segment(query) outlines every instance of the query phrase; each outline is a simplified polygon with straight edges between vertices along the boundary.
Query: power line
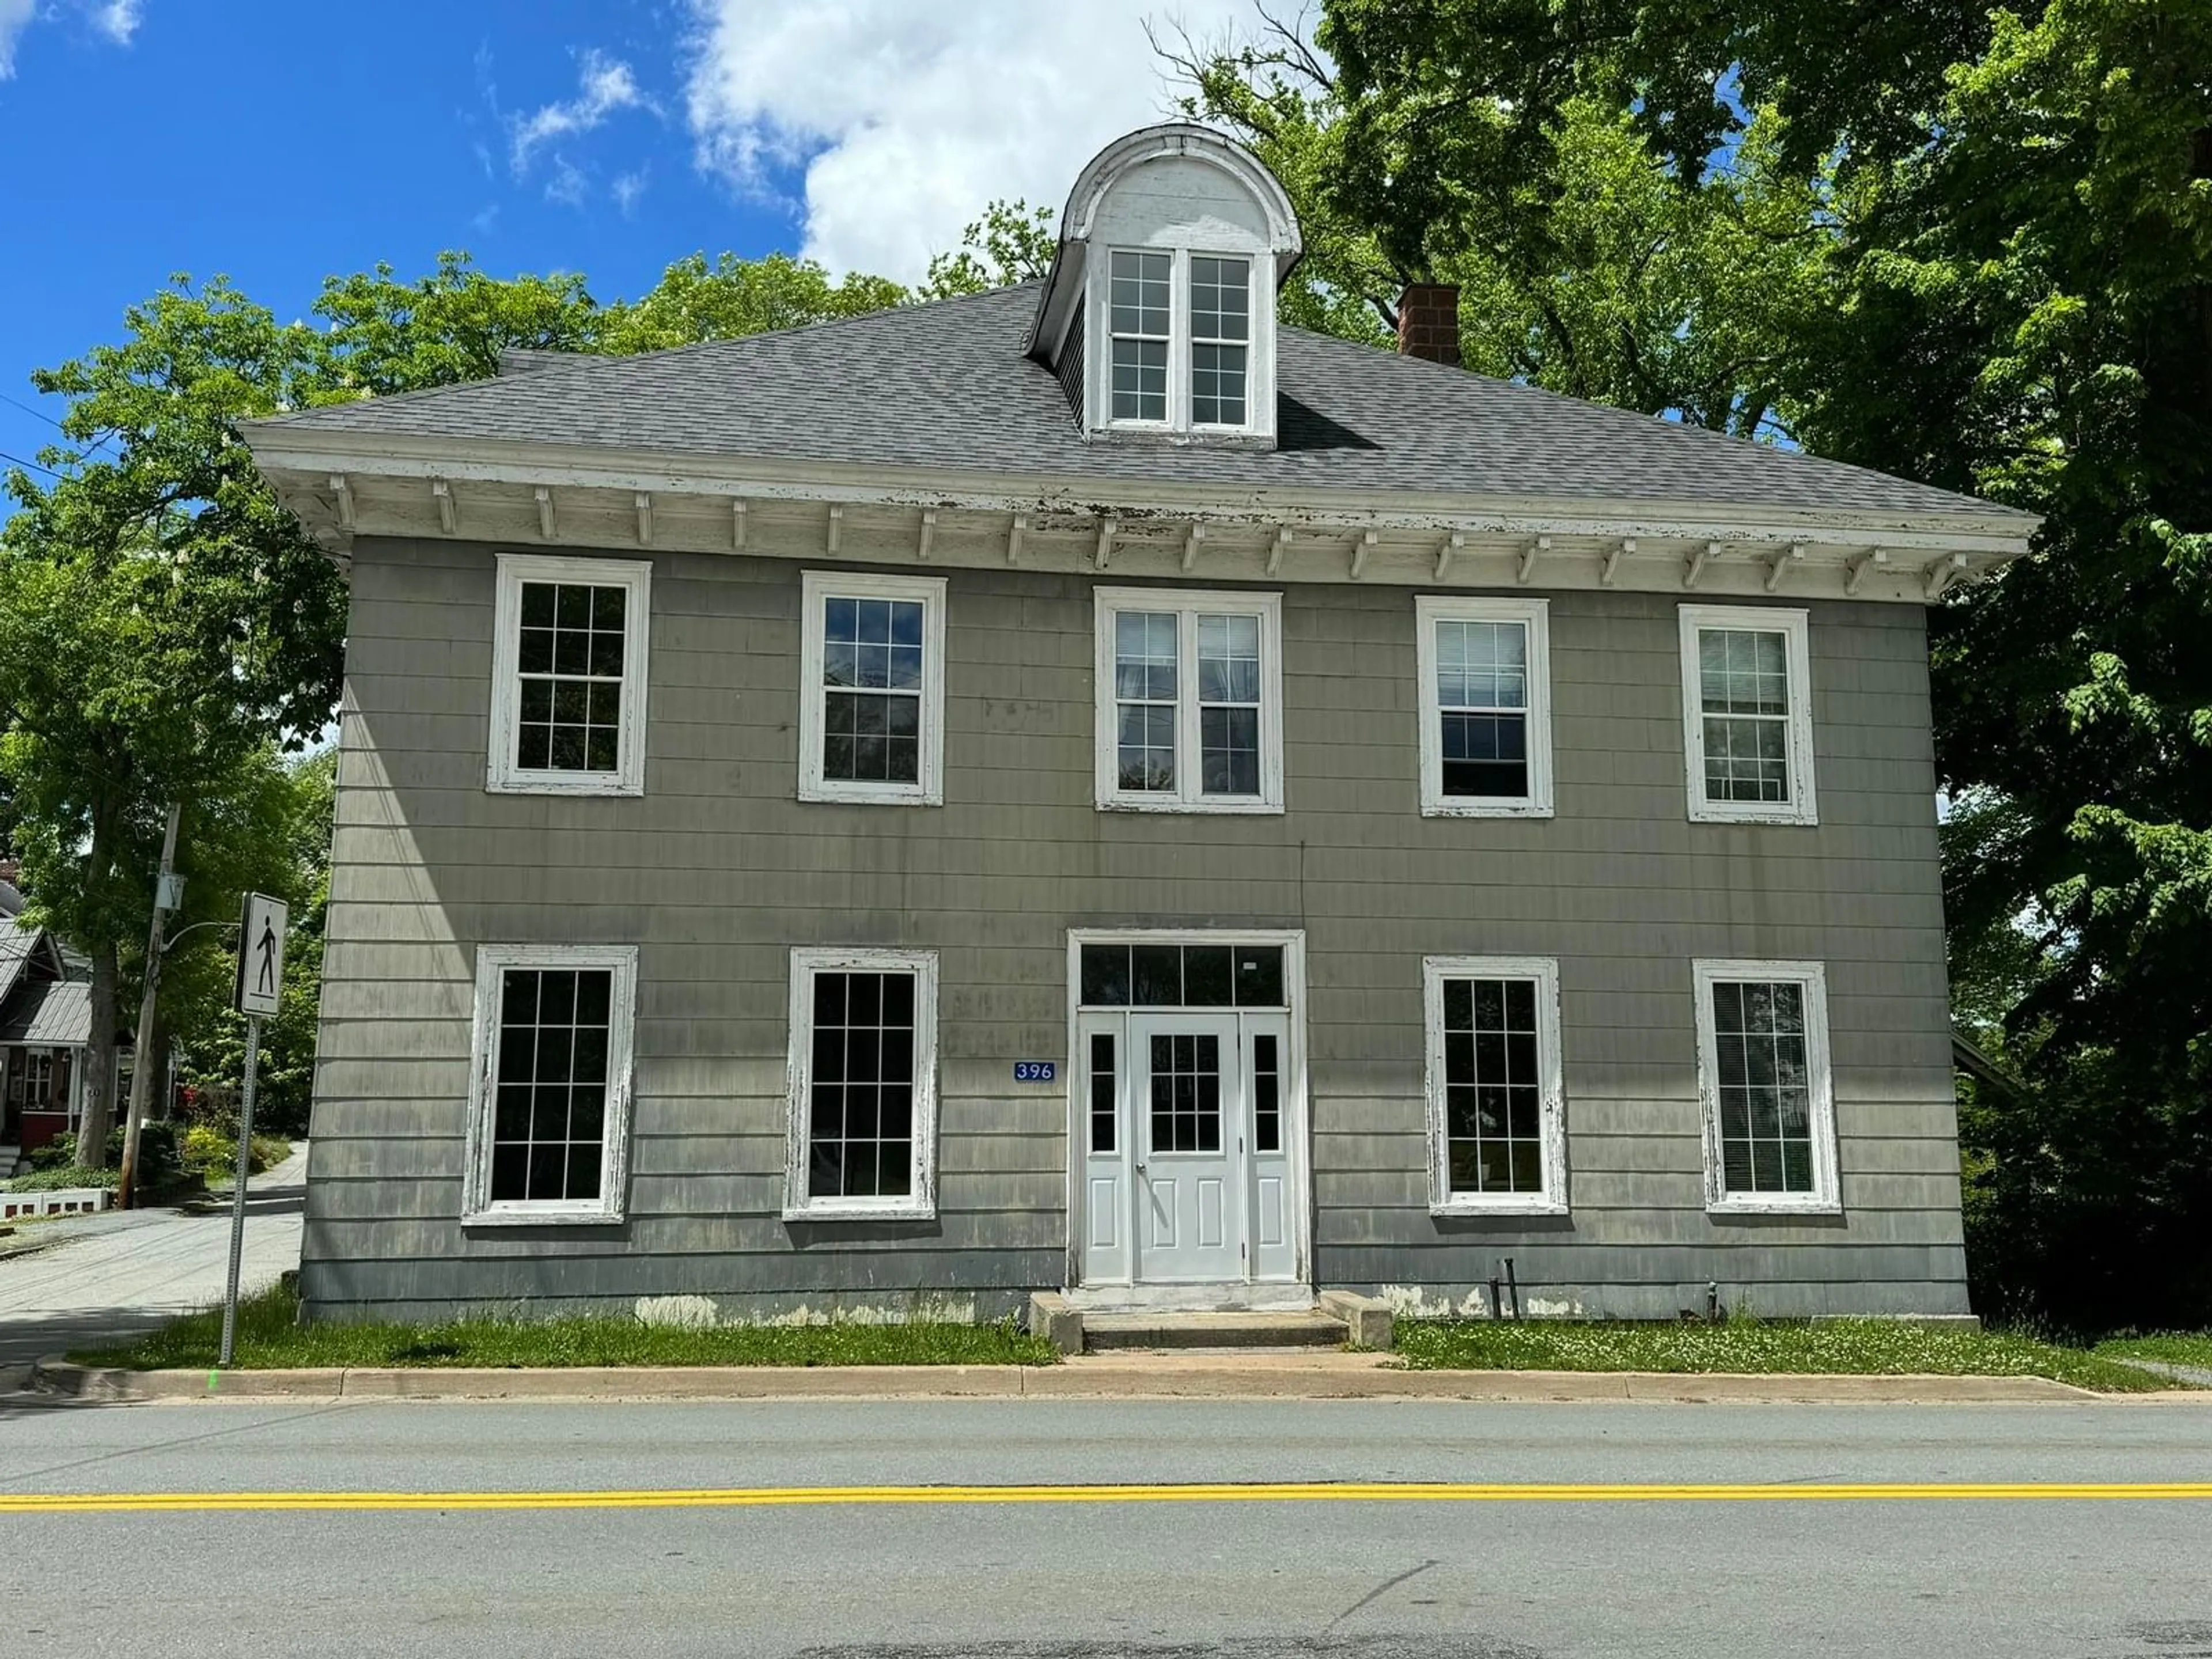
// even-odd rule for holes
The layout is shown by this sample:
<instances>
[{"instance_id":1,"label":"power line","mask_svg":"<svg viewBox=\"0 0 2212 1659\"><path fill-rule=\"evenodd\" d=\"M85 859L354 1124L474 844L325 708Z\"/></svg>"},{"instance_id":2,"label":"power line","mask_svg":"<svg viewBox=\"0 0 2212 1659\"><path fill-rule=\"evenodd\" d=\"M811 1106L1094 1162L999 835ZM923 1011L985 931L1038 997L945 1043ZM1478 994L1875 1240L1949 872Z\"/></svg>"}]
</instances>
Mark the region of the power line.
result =
<instances>
[{"instance_id":1,"label":"power line","mask_svg":"<svg viewBox=\"0 0 2212 1659\"><path fill-rule=\"evenodd\" d=\"M66 481L66 475L33 461L28 460L3 451L0 451L0 460L9 461L42 473L58 481Z\"/></svg>"},{"instance_id":2,"label":"power line","mask_svg":"<svg viewBox=\"0 0 2212 1659\"><path fill-rule=\"evenodd\" d=\"M0 392L0 401L46 422L70 436L64 424L36 407L27 404L4 392ZM107 447L112 454L112 446L106 438L94 439L94 447Z\"/></svg>"}]
</instances>

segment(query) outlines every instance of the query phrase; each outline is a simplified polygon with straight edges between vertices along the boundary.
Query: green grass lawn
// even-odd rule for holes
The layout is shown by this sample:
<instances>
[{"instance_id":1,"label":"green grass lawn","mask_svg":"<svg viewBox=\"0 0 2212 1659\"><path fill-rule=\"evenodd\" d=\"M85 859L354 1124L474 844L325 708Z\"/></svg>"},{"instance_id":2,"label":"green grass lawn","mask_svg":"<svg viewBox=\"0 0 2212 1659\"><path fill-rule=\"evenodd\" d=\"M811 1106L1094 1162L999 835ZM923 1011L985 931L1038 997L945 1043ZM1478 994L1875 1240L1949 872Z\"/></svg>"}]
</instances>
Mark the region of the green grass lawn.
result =
<instances>
[{"instance_id":1,"label":"green grass lawn","mask_svg":"<svg viewBox=\"0 0 2212 1659\"><path fill-rule=\"evenodd\" d=\"M1058 1358L1049 1344L1020 1333L1011 1320L988 1325L936 1322L885 1325L733 1326L700 1330L654 1327L619 1316L568 1317L535 1321L471 1319L429 1325L297 1323L297 1295L280 1286L240 1303L234 1355L239 1368L252 1370L301 1367L536 1367L682 1365L1049 1364ZM139 1370L212 1368L219 1354L221 1312L215 1309L185 1316L137 1340L111 1347L72 1351L76 1363Z\"/></svg>"},{"instance_id":2,"label":"green grass lawn","mask_svg":"<svg viewBox=\"0 0 2212 1659\"><path fill-rule=\"evenodd\" d=\"M2098 1344L2095 1352L2101 1355L2137 1357L2212 1372L2212 1333L2172 1333L2108 1339Z\"/></svg>"},{"instance_id":3,"label":"green grass lawn","mask_svg":"<svg viewBox=\"0 0 2212 1659\"><path fill-rule=\"evenodd\" d=\"M1805 1322L1732 1320L1720 1324L1401 1320L1396 1325L1396 1346L1408 1368L1603 1371L1915 1374L2042 1376L2103 1392L2153 1391L2178 1386L2173 1381L2086 1351L2006 1334L1978 1334L1876 1320Z\"/></svg>"}]
</instances>

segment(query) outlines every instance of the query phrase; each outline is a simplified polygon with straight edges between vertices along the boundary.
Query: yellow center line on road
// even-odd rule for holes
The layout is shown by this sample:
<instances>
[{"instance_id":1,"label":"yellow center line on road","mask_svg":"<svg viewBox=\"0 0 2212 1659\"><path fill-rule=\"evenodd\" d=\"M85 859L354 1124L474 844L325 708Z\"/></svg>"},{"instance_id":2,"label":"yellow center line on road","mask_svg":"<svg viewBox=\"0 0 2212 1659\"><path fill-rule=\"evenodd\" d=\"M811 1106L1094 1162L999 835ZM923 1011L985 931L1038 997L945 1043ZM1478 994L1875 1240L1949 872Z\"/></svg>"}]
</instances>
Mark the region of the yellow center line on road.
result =
<instances>
[{"instance_id":1,"label":"yellow center line on road","mask_svg":"<svg viewBox=\"0 0 2212 1659\"><path fill-rule=\"evenodd\" d=\"M0 1493L0 1514L35 1514L327 1510L527 1510L974 1504L1418 1502L1443 1503L2129 1501L2212 1500L2212 1482L2115 1483L1550 1484L1344 1482L1133 1485L901 1486L713 1489L470 1492L176 1492L45 1494Z\"/></svg>"}]
</instances>

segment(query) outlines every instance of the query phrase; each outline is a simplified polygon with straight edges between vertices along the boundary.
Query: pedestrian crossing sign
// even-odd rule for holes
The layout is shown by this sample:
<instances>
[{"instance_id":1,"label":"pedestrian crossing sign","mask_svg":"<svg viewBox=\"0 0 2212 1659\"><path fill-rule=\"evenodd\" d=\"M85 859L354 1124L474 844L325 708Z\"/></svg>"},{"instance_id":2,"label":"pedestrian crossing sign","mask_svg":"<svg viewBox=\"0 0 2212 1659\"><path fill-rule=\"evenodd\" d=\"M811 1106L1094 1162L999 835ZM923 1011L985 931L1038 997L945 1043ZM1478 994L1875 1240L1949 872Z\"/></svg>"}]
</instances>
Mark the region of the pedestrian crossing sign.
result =
<instances>
[{"instance_id":1,"label":"pedestrian crossing sign","mask_svg":"<svg viewBox=\"0 0 2212 1659\"><path fill-rule=\"evenodd\" d=\"M248 893L244 900L234 1005L240 1013L256 1017L272 1017L278 1012L283 986L283 957L289 909L284 902L261 894Z\"/></svg>"}]
</instances>

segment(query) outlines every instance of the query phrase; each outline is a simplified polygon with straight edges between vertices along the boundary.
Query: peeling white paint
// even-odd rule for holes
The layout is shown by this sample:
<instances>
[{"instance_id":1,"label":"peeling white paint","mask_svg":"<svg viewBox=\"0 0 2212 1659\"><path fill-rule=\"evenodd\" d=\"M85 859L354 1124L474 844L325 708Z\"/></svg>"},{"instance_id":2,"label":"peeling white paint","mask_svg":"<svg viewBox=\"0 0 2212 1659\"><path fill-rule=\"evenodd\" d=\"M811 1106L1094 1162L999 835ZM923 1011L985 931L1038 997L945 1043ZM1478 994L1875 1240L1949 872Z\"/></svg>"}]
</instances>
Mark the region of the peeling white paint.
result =
<instances>
[{"instance_id":1,"label":"peeling white paint","mask_svg":"<svg viewBox=\"0 0 2212 1659\"><path fill-rule=\"evenodd\" d=\"M1529 1297L1525 1300L1523 1311L1528 1316L1580 1319L1588 1316L1583 1304L1572 1299L1555 1300Z\"/></svg>"},{"instance_id":2,"label":"peeling white paint","mask_svg":"<svg viewBox=\"0 0 2212 1659\"><path fill-rule=\"evenodd\" d=\"M817 1309L803 1304L759 1321L763 1324L793 1327L842 1324L882 1326L927 1322L977 1323L977 1305L975 1297L919 1296L891 1305L837 1304Z\"/></svg>"},{"instance_id":3,"label":"peeling white paint","mask_svg":"<svg viewBox=\"0 0 2212 1659\"><path fill-rule=\"evenodd\" d=\"M635 1304L634 1316L641 1325L687 1329L704 1329L714 1328L720 1322L719 1311L711 1298L696 1295L673 1295L657 1297L641 1297Z\"/></svg>"}]
</instances>

